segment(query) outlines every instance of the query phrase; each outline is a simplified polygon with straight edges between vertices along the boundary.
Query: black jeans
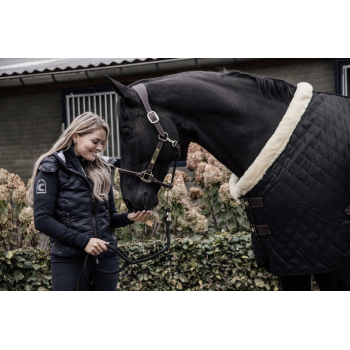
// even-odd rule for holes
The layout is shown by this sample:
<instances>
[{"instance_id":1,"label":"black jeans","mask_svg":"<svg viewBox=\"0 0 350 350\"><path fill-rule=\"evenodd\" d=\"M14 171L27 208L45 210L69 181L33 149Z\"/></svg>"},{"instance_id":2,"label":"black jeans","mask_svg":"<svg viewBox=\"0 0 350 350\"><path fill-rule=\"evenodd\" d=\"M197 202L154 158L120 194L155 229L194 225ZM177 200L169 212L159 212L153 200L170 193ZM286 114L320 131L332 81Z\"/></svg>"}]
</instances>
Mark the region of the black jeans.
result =
<instances>
[{"instance_id":1,"label":"black jeans","mask_svg":"<svg viewBox=\"0 0 350 350\"><path fill-rule=\"evenodd\" d=\"M54 291L75 291L77 282L83 267L84 261L77 261L75 262L57 262L51 263L52 285ZM86 291L90 290L99 291L115 291L117 286L118 278L118 274L110 274L96 273L95 278L94 285L90 288L83 274L81 281L79 291ZM87 268L89 279L92 271L97 269L110 270L117 270L119 267L119 260L118 256L112 256L99 259L99 264L97 265L94 257L90 255Z\"/></svg>"},{"instance_id":2,"label":"black jeans","mask_svg":"<svg viewBox=\"0 0 350 350\"><path fill-rule=\"evenodd\" d=\"M321 291L350 291L350 276L349 269L347 266L340 269L330 272L318 274L313 275ZM294 276L280 276L280 280L284 291L311 291L311 275L298 275Z\"/></svg>"}]
</instances>

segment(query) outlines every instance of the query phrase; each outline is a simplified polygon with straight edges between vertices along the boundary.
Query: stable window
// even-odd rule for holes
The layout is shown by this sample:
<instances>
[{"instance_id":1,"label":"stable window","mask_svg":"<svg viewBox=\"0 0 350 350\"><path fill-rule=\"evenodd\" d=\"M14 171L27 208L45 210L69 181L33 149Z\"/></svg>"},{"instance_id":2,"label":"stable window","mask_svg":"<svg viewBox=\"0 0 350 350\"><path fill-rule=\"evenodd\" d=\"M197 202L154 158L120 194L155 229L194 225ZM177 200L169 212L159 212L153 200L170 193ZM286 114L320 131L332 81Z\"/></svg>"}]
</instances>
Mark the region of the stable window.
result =
<instances>
[{"instance_id":1,"label":"stable window","mask_svg":"<svg viewBox=\"0 0 350 350\"><path fill-rule=\"evenodd\" d=\"M118 117L115 109L117 96L114 92L110 91L110 92L79 93L65 94L65 127L68 127L77 116L89 111L96 113L107 123L110 129L110 133L108 137L107 147L105 153L106 156L120 158L119 131L119 126Z\"/></svg>"}]
</instances>

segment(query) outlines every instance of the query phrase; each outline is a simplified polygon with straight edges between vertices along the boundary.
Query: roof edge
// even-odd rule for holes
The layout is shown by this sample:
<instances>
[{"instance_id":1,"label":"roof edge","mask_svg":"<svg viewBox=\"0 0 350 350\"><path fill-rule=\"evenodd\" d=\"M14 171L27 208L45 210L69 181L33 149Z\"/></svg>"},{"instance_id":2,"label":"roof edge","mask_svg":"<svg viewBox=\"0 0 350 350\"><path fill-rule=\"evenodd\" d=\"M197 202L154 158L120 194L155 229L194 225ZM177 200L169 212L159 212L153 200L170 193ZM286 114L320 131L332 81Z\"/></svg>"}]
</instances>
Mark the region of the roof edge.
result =
<instances>
[{"instance_id":1,"label":"roof edge","mask_svg":"<svg viewBox=\"0 0 350 350\"><path fill-rule=\"evenodd\" d=\"M261 58L244 58L240 59L236 58L179 58L175 59L169 59L137 63L133 63L117 65L101 67L88 68L57 72L28 74L12 76L0 77L0 88L6 87L25 86L43 84L56 83L104 78L105 74L116 76L130 76L140 74L149 74L176 70L189 69L197 69L203 67L252 61L261 60Z\"/></svg>"}]
</instances>

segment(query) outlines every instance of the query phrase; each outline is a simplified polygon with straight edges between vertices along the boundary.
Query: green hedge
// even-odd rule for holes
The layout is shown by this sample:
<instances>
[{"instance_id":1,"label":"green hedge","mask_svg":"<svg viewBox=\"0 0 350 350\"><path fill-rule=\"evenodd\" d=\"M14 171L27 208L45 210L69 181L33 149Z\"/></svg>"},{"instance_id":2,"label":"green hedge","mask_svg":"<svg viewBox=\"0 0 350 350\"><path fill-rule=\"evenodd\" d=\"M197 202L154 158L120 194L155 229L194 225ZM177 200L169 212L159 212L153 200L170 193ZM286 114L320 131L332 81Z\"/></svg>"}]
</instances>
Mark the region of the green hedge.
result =
<instances>
[{"instance_id":1,"label":"green hedge","mask_svg":"<svg viewBox=\"0 0 350 350\"><path fill-rule=\"evenodd\" d=\"M29 248L25 250L20 249L9 251L0 250L0 290L5 291L30 291L37 290L39 291L52 290L51 279L50 257L43 251L37 249Z\"/></svg>"},{"instance_id":2,"label":"green hedge","mask_svg":"<svg viewBox=\"0 0 350 350\"><path fill-rule=\"evenodd\" d=\"M228 233L218 233L208 238L197 236L193 238L174 239L169 251L156 259L142 264L129 267L120 274L117 290L193 290L275 290L279 290L278 279L270 274L264 269L258 269L252 248L250 234L243 232L232 235ZM164 243L159 241L144 243L131 243L123 244L122 248L128 252L130 258L135 259L145 255L151 254L160 249Z\"/></svg>"},{"instance_id":3,"label":"green hedge","mask_svg":"<svg viewBox=\"0 0 350 350\"><path fill-rule=\"evenodd\" d=\"M156 259L139 265L130 266L120 274L117 290L124 291L141 290L145 291L156 290L279 290L278 279L270 274L264 269L258 269L255 260L252 248L250 235L245 232L234 234L222 232L208 238L198 235L192 238L178 238L173 240L169 251ZM0 290L51 290L50 257L43 252L36 249L25 250L19 249L14 251L0 251ZM163 248L164 242L156 240L143 243L122 243L121 248L128 252L130 259L136 259L153 253Z\"/></svg>"}]
</instances>

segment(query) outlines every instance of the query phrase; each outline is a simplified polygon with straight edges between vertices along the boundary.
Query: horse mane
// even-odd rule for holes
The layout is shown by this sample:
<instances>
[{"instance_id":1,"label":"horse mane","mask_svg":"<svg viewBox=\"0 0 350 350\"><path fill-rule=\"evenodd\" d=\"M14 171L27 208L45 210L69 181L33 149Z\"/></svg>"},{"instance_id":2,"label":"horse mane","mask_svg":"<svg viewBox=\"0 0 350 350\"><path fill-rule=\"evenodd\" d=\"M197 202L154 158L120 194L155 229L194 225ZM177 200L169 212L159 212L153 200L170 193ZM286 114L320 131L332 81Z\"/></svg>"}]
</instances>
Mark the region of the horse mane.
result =
<instances>
[{"instance_id":1,"label":"horse mane","mask_svg":"<svg viewBox=\"0 0 350 350\"><path fill-rule=\"evenodd\" d=\"M280 79L270 77L261 75L256 75L236 70L229 71L225 70L221 74L223 75L239 77L246 79L254 80L257 83L259 91L263 96L268 98L272 98L276 100L284 102L289 103L293 97L296 90L296 86L290 82Z\"/></svg>"},{"instance_id":2,"label":"horse mane","mask_svg":"<svg viewBox=\"0 0 350 350\"><path fill-rule=\"evenodd\" d=\"M179 79L183 76L190 76L194 74L197 78L201 76L201 74L212 74L222 76L232 76L244 79L248 79L252 80L256 82L258 86L259 93L263 96L267 98L271 98L282 102L289 103L294 96L297 87L292 83L286 80L284 80L262 75L257 75L249 73L236 70L230 70L224 69L217 72L199 71L195 71L178 73L173 75L169 75L158 77L139 80L128 85L130 87L139 83L146 83L154 81L156 82L165 79L174 78L174 77Z\"/></svg>"}]
</instances>

